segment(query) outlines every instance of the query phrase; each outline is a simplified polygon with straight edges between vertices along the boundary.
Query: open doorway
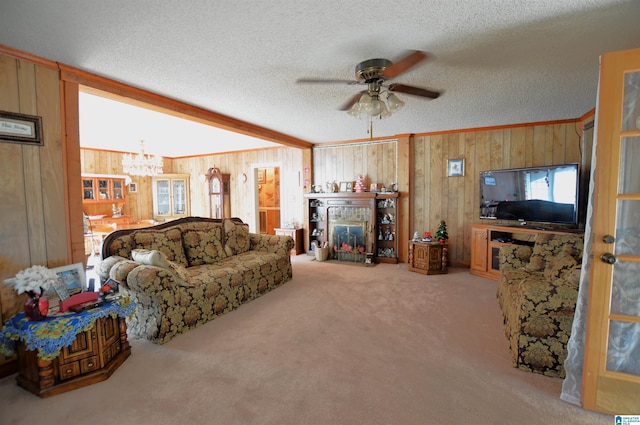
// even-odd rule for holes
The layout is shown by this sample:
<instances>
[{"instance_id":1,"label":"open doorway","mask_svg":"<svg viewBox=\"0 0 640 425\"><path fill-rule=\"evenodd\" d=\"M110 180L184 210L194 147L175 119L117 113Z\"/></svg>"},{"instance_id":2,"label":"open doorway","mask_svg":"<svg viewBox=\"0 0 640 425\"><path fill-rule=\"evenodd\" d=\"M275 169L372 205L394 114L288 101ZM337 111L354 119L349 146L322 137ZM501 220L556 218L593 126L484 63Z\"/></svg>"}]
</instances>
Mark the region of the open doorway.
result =
<instances>
[{"instance_id":1,"label":"open doorway","mask_svg":"<svg viewBox=\"0 0 640 425\"><path fill-rule=\"evenodd\" d=\"M275 228L280 227L280 166L265 166L256 168L256 180L257 196L258 200L257 204L259 221L259 233L266 234L275 235Z\"/></svg>"}]
</instances>

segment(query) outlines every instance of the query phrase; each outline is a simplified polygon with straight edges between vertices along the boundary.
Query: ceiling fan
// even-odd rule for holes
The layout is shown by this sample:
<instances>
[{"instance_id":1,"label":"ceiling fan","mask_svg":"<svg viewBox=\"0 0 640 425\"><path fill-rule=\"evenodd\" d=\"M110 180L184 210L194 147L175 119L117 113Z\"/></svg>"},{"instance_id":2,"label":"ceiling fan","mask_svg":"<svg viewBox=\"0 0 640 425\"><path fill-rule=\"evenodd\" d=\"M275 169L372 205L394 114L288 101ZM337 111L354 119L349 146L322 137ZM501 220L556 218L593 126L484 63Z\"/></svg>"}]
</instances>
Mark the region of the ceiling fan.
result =
<instances>
[{"instance_id":1,"label":"ceiling fan","mask_svg":"<svg viewBox=\"0 0 640 425\"><path fill-rule=\"evenodd\" d=\"M435 100L442 93L422 88L398 83L388 84L388 80L392 79L406 72L429 57L425 52L413 51L394 63L387 59L368 59L358 64L355 69L356 80L325 79L317 78L299 78L296 83L339 83L353 85L366 85L367 89L356 94L343 105L339 109L359 118L362 113L371 116L378 116L384 119L401 108L405 104L392 92L398 92Z\"/></svg>"}]
</instances>

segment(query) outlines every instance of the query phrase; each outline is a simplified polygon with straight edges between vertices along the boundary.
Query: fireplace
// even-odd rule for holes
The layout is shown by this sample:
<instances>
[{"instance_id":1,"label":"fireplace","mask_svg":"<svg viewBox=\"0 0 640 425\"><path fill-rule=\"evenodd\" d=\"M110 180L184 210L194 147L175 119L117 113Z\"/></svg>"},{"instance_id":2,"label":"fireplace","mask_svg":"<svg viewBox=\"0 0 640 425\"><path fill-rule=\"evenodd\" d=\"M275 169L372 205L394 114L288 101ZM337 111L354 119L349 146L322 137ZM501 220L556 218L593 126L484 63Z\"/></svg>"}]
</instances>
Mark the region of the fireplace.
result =
<instances>
[{"instance_id":1,"label":"fireplace","mask_svg":"<svg viewBox=\"0 0 640 425\"><path fill-rule=\"evenodd\" d=\"M363 262L366 257L367 235L367 222L360 221L358 222L336 222L331 226L330 237L333 255L332 258L341 261Z\"/></svg>"},{"instance_id":2,"label":"fireplace","mask_svg":"<svg viewBox=\"0 0 640 425\"><path fill-rule=\"evenodd\" d=\"M336 206L328 208L329 239L328 239L331 250L330 258L340 261L360 262L364 263L366 258L366 254L372 250L371 230L371 218L372 210L368 207Z\"/></svg>"}]
</instances>

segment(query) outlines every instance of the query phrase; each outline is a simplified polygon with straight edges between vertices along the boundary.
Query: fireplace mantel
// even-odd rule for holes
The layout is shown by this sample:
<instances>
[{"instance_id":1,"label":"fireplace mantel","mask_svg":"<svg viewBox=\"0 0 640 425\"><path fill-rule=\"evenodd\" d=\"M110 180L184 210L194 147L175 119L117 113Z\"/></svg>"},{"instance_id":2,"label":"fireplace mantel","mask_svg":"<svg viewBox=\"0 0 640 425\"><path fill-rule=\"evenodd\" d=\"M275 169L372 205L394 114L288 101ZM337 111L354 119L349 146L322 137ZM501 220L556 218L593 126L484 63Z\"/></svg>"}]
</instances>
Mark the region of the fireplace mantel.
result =
<instances>
[{"instance_id":1,"label":"fireplace mantel","mask_svg":"<svg viewBox=\"0 0 640 425\"><path fill-rule=\"evenodd\" d=\"M326 244L330 249L330 258L337 259L351 258L355 261L364 261L363 253L372 253L378 262L388 262L397 263L397 253L398 247L396 239L397 199L399 194L395 192L378 193L374 192L357 193L353 192L338 192L334 193L313 193L305 194L308 204L308 231L309 255L314 255L312 246L315 241L317 246L322 247ZM337 224L348 232L347 239L352 238L351 231L366 234L365 247L361 246L360 238L353 236L353 240L359 240L358 246L345 246L348 252L354 251L355 255L345 255L340 243L337 243L333 226ZM357 231L359 221L366 224L363 230ZM387 207L387 202L393 204L392 208Z\"/></svg>"}]
</instances>

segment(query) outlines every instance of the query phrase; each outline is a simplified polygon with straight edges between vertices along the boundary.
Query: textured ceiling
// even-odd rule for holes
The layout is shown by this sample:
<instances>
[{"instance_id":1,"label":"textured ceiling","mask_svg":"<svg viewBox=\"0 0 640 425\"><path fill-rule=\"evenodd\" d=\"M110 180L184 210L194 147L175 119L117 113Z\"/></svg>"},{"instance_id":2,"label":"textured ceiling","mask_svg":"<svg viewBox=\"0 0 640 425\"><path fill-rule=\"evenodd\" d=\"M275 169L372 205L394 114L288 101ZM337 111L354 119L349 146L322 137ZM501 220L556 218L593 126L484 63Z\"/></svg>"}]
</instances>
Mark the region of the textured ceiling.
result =
<instances>
[{"instance_id":1,"label":"textured ceiling","mask_svg":"<svg viewBox=\"0 0 640 425\"><path fill-rule=\"evenodd\" d=\"M96 3L83 0L0 0L0 44L18 49L190 103L219 113L314 143L368 138L368 121L354 118L336 109L362 88L348 85L299 85L295 79L302 77L354 79L354 66L365 59L381 57L395 61L408 50L422 50L433 54L433 58L392 81L445 92L440 98L430 101L408 95L400 95L406 107L387 120L373 120L374 137L573 118L586 114L596 103L599 56L605 52L640 47L640 1L604 0L503 0L426 0L347 2L343 0L241 1L234 0L154 1L105 0ZM173 156L212 151L231 136L219 131L215 135L146 140L160 153Z\"/></svg>"}]
</instances>

